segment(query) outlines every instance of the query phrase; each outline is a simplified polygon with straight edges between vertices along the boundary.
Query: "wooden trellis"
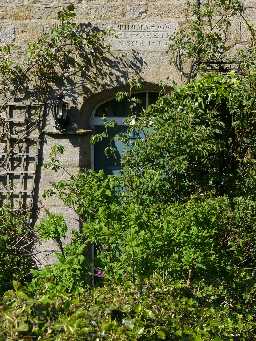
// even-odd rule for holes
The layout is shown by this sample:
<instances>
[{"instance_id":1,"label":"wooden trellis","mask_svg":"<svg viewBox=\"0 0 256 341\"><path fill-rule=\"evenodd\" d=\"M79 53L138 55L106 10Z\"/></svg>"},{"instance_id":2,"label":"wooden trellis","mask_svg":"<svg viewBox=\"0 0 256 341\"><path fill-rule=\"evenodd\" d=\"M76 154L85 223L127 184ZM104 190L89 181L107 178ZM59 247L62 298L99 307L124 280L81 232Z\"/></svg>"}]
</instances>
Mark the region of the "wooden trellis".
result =
<instances>
[{"instance_id":1,"label":"wooden trellis","mask_svg":"<svg viewBox=\"0 0 256 341\"><path fill-rule=\"evenodd\" d=\"M15 210L23 210L28 211L34 206L36 179L39 160L40 148L43 126L43 119L44 106L41 104L35 105L18 103L8 105L2 120L2 135L0 141L0 204L6 204Z\"/></svg>"}]
</instances>

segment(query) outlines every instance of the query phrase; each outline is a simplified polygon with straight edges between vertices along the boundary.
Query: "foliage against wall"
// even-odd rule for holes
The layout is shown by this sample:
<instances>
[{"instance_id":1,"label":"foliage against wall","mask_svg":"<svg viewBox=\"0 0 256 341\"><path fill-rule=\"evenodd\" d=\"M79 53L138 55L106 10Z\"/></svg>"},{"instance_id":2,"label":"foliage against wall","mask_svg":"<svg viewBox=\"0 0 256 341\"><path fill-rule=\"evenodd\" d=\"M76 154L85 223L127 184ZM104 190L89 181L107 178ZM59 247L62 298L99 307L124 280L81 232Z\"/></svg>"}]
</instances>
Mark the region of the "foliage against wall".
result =
<instances>
[{"instance_id":1,"label":"foliage against wall","mask_svg":"<svg viewBox=\"0 0 256 341\"><path fill-rule=\"evenodd\" d=\"M7 292L4 299L2 319L2 334L15 340L27 336L44 339L131 340L227 340L234 339L249 340L255 336L255 272L256 230L255 205L256 168L255 111L255 70L251 64L244 75L233 71L225 75L211 73L184 86L173 86L170 93L162 97L139 117L133 117L130 128L139 132L144 131L143 138L136 141L123 160L123 174L119 177L107 176L102 172L88 171L56 184L48 191L48 195L57 195L78 213L83 224L83 228L74 235L72 243L64 249L57 264L36 272L31 283L25 289L15 285L15 290ZM47 236L60 232L54 218L43 223L43 229ZM97 247L93 267L85 256L92 243ZM98 288L90 288L91 283L87 278L94 278L93 284Z\"/></svg>"},{"instance_id":2,"label":"foliage against wall","mask_svg":"<svg viewBox=\"0 0 256 341\"><path fill-rule=\"evenodd\" d=\"M188 1L187 13L185 21L181 25L178 31L171 37L169 51L171 63L175 65L184 78L188 80L195 78L197 74L215 70L218 72L224 72L234 68L240 72L245 72L249 62L255 63L248 56L255 53L255 28L248 16L247 10L243 1L237 0L207 0L205 1Z\"/></svg>"}]
</instances>

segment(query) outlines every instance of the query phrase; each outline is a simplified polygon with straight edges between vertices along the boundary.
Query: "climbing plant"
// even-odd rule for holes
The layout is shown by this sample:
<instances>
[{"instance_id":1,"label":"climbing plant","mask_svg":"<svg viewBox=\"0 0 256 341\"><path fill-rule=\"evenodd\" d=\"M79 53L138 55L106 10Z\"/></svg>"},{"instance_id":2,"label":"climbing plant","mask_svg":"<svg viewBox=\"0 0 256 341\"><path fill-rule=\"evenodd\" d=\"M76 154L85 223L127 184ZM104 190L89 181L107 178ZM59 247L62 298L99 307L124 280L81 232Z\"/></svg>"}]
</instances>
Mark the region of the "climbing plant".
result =
<instances>
[{"instance_id":1,"label":"climbing plant","mask_svg":"<svg viewBox=\"0 0 256 341\"><path fill-rule=\"evenodd\" d=\"M37 41L29 42L26 49L21 58L16 57L20 52L17 46L5 46L1 48L0 53L1 58L0 65L0 92L8 98L19 97L27 99L41 101L52 100L64 93L70 95L75 93L79 87L85 92L90 91L97 86L105 79L109 79L110 75L110 71L111 55L109 46L106 42L106 38L111 31L101 30L95 27L90 23L82 25L76 22L76 15L74 5L69 5L58 13L58 21L49 31L41 35Z\"/></svg>"},{"instance_id":2,"label":"climbing plant","mask_svg":"<svg viewBox=\"0 0 256 341\"><path fill-rule=\"evenodd\" d=\"M231 69L235 69L240 72L244 72L248 65L244 63L244 59L249 60L248 52L255 54L255 29L248 17L246 8L242 0L211 0L199 1L188 1L186 12L185 20L170 39L169 53L171 63L174 64L185 80L191 80L199 73L210 71L225 72Z\"/></svg>"}]
</instances>

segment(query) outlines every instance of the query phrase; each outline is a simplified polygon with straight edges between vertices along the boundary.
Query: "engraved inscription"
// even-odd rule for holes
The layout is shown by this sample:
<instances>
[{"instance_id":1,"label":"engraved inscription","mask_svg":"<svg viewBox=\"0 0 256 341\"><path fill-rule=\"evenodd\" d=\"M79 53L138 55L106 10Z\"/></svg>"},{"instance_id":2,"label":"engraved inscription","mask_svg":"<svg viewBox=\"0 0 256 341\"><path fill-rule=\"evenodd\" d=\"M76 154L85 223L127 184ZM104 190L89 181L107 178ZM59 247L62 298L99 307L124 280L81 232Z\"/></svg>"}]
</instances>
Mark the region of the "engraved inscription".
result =
<instances>
[{"instance_id":1,"label":"engraved inscription","mask_svg":"<svg viewBox=\"0 0 256 341\"><path fill-rule=\"evenodd\" d=\"M129 51L129 50L150 51L164 51L168 48L170 35L174 33L178 25L178 22L146 22L142 22L124 23L108 22L104 22L98 23L98 27L102 29L114 29L115 37L111 39L111 45L114 50Z\"/></svg>"},{"instance_id":2,"label":"engraved inscription","mask_svg":"<svg viewBox=\"0 0 256 341\"><path fill-rule=\"evenodd\" d=\"M112 47L116 50L132 50L130 49L151 51L158 50L165 50L168 48L169 40L170 35L174 33L174 32L177 27L177 23L134 23L130 24L119 24L114 28L117 34L117 38L113 39L112 43Z\"/></svg>"}]
</instances>

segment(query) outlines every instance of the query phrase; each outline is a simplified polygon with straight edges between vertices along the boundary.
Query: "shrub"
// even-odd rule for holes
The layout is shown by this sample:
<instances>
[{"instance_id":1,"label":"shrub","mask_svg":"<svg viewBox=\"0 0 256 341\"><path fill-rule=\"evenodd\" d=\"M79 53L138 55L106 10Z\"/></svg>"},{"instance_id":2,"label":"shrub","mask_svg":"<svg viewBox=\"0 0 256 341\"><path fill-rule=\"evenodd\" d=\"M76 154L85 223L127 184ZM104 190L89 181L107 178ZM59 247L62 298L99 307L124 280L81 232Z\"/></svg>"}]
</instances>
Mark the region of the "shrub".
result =
<instances>
[{"instance_id":1,"label":"shrub","mask_svg":"<svg viewBox=\"0 0 256 341\"><path fill-rule=\"evenodd\" d=\"M121 286L105 283L104 287L82 292L78 294L61 294L49 299L47 296L31 297L20 288L6 294L2 320L2 335L11 339L25 340L25 336L32 336L36 339L51 340L163 340L210 340L251 339L255 334L255 324L252 311L238 305L233 305L228 296L228 289L221 286L206 286L202 284L192 289L178 283L166 281L156 276L144 283L140 289L127 281Z\"/></svg>"},{"instance_id":2,"label":"shrub","mask_svg":"<svg viewBox=\"0 0 256 341\"><path fill-rule=\"evenodd\" d=\"M35 239L32 231L29 226L27 217L19 212L15 213L9 209L2 207L0 210L0 283L0 296L6 290L10 289L12 286L12 281L16 280L24 283L27 280L31 277L31 269L35 267L35 265L32 254L32 251Z\"/></svg>"}]
</instances>

